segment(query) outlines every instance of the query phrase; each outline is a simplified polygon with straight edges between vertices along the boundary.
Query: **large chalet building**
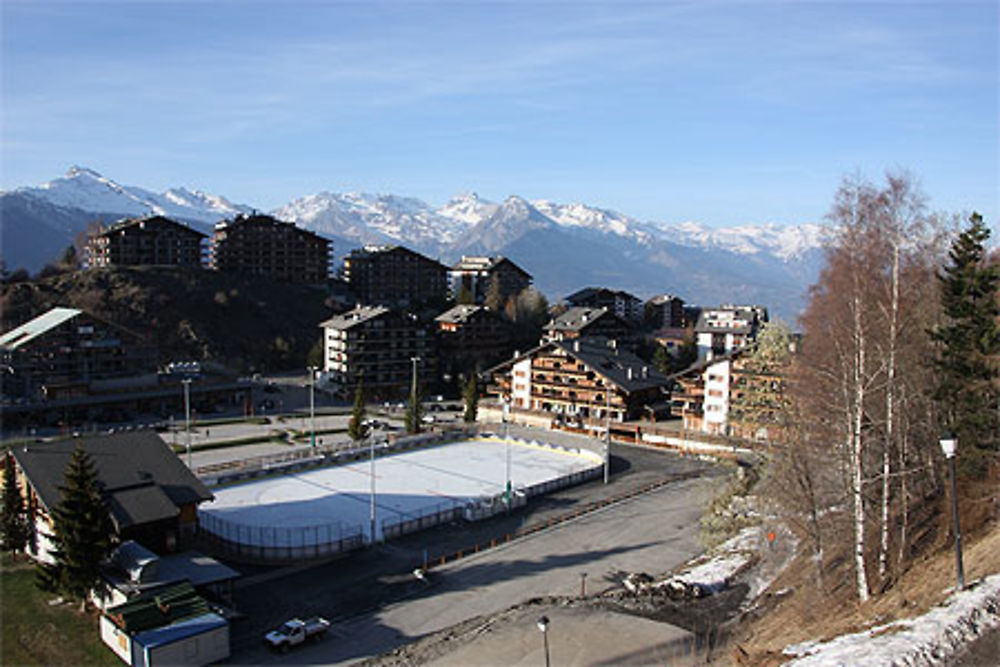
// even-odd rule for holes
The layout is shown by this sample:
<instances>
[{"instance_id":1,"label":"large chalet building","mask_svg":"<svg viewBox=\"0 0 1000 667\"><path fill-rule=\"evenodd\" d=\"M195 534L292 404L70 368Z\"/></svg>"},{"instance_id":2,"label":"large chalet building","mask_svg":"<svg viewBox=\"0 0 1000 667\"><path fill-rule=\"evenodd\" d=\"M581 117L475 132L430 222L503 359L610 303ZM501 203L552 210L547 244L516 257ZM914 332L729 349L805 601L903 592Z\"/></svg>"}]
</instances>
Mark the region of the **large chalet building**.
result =
<instances>
[{"instance_id":1,"label":"large chalet building","mask_svg":"<svg viewBox=\"0 0 1000 667\"><path fill-rule=\"evenodd\" d=\"M501 307L511 298L516 296L531 285L532 276L506 257L500 256L462 256L461 260L448 270L448 278L452 299L457 300L464 290L472 297L475 304L484 304L491 286L495 283Z\"/></svg>"},{"instance_id":2,"label":"large chalet building","mask_svg":"<svg viewBox=\"0 0 1000 667\"><path fill-rule=\"evenodd\" d=\"M649 364L633 354L620 348L615 341L601 338L578 338L570 340L551 341L517 356L489 370L493 381L489 392L509 401L514 420L543 425L564 424L595 432L604 428L604 420L619 422L655 416L656 412L666 407L666 389L670 380Z\"/></svg>"},{"instance_id":3,"label":"large chalet building","mask_svg":"<svg viewBox=\"0 0 1000 667\"><path fill-rule=\"evenodd\" d=\"M181 540L197 530L197 505L214 497L158 435L151 431L132 432L47 442L37 442L11 448L16 476L25 491L31 531L29 551L35 559L51 562L52 545L47 536L51 534L52 510L61 503L66 468L75 449L81 448L90 456L110 511L116 539L137 541L153 551L174 551Z\"/></svg>"},{"instance_id":4,"label":"large chalet building","mask_svg":"<svg viewBox=\"0 0 1000 667\"><path fill-rule=\"evenodd\" d=\"M329 279L331 256L331 242L315 233L298 227L292 223L280 221L268 215L254 214L250 215L238 215L233 219L217 223L212 237L209 256L209 267L221 272L270 277L282 281L307 284L323 284Z\"/></svg>"},{"instance_id":5,"label":"large chalet building","mask_svg":"<svg viewBox=\"0 0 1000 667\"><path fill-rule=\"evenodd\" d=\"M121 220L90 235L86 247L86 265L91 268L122 266L159 265L198 267L202 265L203 256L202 242L207 236L201 232L163 216L156 215L147 217Z\"/></svg>"},{"instance_id":6,"label":"large chalet building","mask_svg":"<svg viewBox=\"0 0 1000 667\"><path fill-rule=\"evenodd\" d=\"M344 278L351 292L359 303L399 307L416 306L425 304L442 303L447 299L447 266L402 246L384 246L370 246L352 251L344 260Z\"/></svg>"},{"instance_id":7,"label":"large chalet building","mask_svg":"<svg viewBox=\"0 0 1000 667\"><path fill-rule=\"evenodd\" d=\"M436 367L432 334L413 315L383 306L358 306L352 310L329 319L320 325L324 330L324 381L334 394L345 399L352 397L358 385L363 383L366 395L370 398L396 398L404 395L410 386L415 358L419 359L418 371L422 376L433 377Z\"/></svg>"}]
</instances>

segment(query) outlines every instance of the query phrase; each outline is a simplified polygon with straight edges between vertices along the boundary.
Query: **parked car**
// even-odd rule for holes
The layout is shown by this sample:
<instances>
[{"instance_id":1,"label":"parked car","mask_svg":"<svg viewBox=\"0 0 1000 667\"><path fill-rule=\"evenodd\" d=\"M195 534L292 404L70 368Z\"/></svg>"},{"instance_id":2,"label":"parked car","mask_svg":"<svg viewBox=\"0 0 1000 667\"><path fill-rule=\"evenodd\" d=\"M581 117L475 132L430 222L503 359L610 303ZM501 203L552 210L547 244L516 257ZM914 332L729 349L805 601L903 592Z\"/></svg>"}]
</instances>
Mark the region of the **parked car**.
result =
<instances>
[{"instance_id":1,"label":"parked car","mask_svg":"<svg viewBox=\"0 0 1000 667\"><path fill-rule=\"evenodd\" d=\"M320 639L330 628L330 622L322 617L317 616L305 620L294 618L286 622L281 626L265 635L265 642L270 648L284 652L291 648L307 641Z\"/></svg>"}]
</instances>

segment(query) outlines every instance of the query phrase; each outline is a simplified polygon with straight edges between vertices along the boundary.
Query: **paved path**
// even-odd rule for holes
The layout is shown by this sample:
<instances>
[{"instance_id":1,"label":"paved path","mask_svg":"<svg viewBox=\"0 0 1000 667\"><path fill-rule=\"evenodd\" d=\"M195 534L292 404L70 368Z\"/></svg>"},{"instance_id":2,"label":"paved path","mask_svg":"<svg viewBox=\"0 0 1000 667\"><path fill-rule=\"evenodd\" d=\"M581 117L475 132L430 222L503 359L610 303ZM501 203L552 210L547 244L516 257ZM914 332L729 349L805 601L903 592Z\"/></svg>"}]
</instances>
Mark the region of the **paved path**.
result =
<instances>
[{"instance_id":1,"label":"paved path","mask_svg":"<svg viewBox=\"0 0 1000 667\"><path fill-rule=\"evenodd\" d=\"M279 657L249 642L234 652L233 662L241 664L276 663L345 664L378 654L474 616L496 612L537 596L579 594L581 575L587 573L587 591L594 594L617 584L619 572L636 571L667 572L702 551L698 538L698 521L712 483L706 479L684 480L505 545L433 570L433 584L407 601L395 603L368 614L337 622L328 640ZM413 578L408 572L399 572L398 578Z\"/></svg>"}]
</instances>

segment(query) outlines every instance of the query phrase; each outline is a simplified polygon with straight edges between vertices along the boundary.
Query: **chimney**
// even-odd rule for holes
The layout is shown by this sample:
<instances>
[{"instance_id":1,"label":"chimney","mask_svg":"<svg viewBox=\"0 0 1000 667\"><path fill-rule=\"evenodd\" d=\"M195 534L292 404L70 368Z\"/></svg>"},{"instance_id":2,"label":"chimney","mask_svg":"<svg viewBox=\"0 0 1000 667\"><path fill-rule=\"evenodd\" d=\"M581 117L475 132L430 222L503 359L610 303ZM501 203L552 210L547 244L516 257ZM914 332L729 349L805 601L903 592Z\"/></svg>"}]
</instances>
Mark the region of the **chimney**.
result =
<instances>
[{"instance_id":1,"label":"chimney","mask_svg":"<svg viewBox=\"0 0 1000 667\"><path fill-rule=\"evenodd\" d=\"M633 371L632 367L628 367L627 370L627 379L631 381L633 378Z\"/></svg>"},{"instance_id":2,"label":"chimney","mask_svg":"<svg viewBox=\"0 0 1000 667\"><path fill-rule=\"evenodd\" d=\"M580 343L579 339L575 339L574 342L573 347L575 352L579 352L580 350Z\"/></svg>"},{"instance_id":3,"label":"chimney","mask_svg":"<svg viewBox=\"0 0 1000 667\"><path fill-rule=\"evenodd\" d=\"M641 377L645 380L648 376L648 367L644 365L641 370Z\"/></svg>"}]
</instances>

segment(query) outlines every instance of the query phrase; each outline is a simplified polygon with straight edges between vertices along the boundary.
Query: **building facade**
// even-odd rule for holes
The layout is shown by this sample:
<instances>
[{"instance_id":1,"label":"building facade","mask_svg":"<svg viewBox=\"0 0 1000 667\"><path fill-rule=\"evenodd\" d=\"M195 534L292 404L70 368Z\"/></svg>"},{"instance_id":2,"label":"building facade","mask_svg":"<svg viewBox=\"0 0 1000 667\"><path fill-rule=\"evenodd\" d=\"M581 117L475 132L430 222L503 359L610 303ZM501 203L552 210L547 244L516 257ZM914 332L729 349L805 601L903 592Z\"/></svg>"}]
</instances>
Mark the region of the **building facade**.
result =
<instances>
[{"instance_id":1,"label":"building facade","mask_svg":"<svg viewBox=\"0 0 1000 667\"><path fill-rule=\"evenodd\" d=\"M694 330L700 359L710 359L748 346L753 343L761 326L768 321L767 309L761 306L746 306L724 305L717 308L706 308L702 310Z\"/></svg>"},{"instance_id":2,"label":"building facade","mask_svg":"<svg viewBox=\"0 0 1000 667\"><path fill-rule=\"evenodd\" d=\"M117 266L160 265L198 267L202 265L203 257L202 241L207 235L161 215L142 218L122 220L91 235L88 239L86 251L87 267L94 268Z\"/></svg>"},{"instance_id":3,"label":"building facade","mask_svg":"<svg viewBox=\"0 0 1000 667\"><path fill-rule=\"evenodd\" d=\"M7 396L33 400L53 400L87 393L94 381L109 380L156 372L155 349L143 336L73 308L57 307L0 336L0 358L6 369L2 392Z\"/></svg>"},{"instance_id":4,"label":"building facade","mask_svg":"<svg viewBox=\"0 0 1000 667\"><path fill-rule=\"evenodd\" d=\"M437 331L441 372L452 375L480 370L491 366L505 357L511 352L512 326L497 313L478 305L458 305L443 313L435 319Z\"/></svg>"},{"instance_id":5,"label":"building facade","mask_svg":"<svg viewBox=\"0 0 1000 667\"><path fill-rule=\"evenodd\" d=\"M150 430L31 444L12 448L18 481L25 492L31 531L29 553L39 561L52 562L52 545L48 537L52 532L52 510L61 503L66 468L75 449L81 448L90 456L110 511L116 538L120 541L131 539L156 552L174 551L185 536L193 535L197 527L197 505L214 497L158 435Z\"/></svg>"},{"instance_id":6,"label":"building facade","mask_svg":"<svg viewBox=\"0 0 1000 667\"><path fill-rule=\"evenodd\" d=\"M669 294L662 294L653 297L646 302L644 309L645 324L654 329L680 329L686 326L684 311L684 300L679 297Z\"/></svg>"},{"instance_id":7,"label":"building facade","mask_svg":"<svg viewBox=\"0 0 1000 667\"><path fill-rule=\"evenodd\" d=\"M370 398L396 398L406 395L411 385L414 364L413 359L418 359L417 371L423 377L433 377L437 369L437 362L431 333L413 315L381 306L359 306L348 312L331 318L320 325L324 330L324 369L325 382L333 393L343 399L351 398L359 384L363 383L366 395Z\"/></svg>"},{"instance_id":8,"label":"building facade","mask_svg":"<svg viewBox=\"0 0 1000 667\"><path fill-rule=\"evenodd\" d=\"M572 306L594 308L603 308L614 314L621 319L634 324L642 323L644 315L644 304L641 299L625 291L590 287L578 291L566 297L565 301Z\"/></svg>"},{"instance_id":9,"label":"building facade","mask_svg":"<svg viewBox=\"0 0 1000 667\"><path fill-rule=\"evenodd\" d=\"M544 328L544 341L550 341L569 340L581 337L600 337L622 341L630 339L634 333L630 324L605 308L572 307L546 324Z\"/></svg>"},{"instance_id":10,"label":"building facade","mask_svg":"<svg viewBox=\"0 0 1000 667\"><path fill-rule=\"evenodd\" d=\"M353 250L344 260L344 277L354 297L360 303L402 307L446 302L447 298L447 268L440 263L402 246L368 246L362 249Z\"/></svg>"},{"instance_id":11,"label":"building facade","mask_svg":"<svg viewBox=\"0 0 1000 667\"><path fill-rule=\"evenodd\" d=\"M325 283L329 279L332 245L330 241L310 231L299 228L292 223L279 221L269 215L243 215L217 224L211 242L209 257L209 267L221 272L270 277L282 281L307 284Z\"/></svg>"},{"instance_id":12,"label":"building facade","mask_svg":"<svg viewBox=\"0 0 1000 667\"><path fill-rule=\"evenodd\" d=\"M617 423L649 416L651 407L664 402L668 378L636 356L618 347L615 341L599 338L576 338L578 339L548 342L489 370L492 377L491 393L510 400L512 409L548 415L555 421L593 431L601 430L605 418Z\"/></svg>"},{"instance_id":13,"label":"building facade","mask_svg":"<svg viewBox=\"0 0 1000 667\"><path fill-rule=\"evenodd\" d=\"M481 305L485 303L487 294L494 282L497 286L497 292L501 306L531 285L532 276L510 260L502 256L465 256L447 271L451 298L457 300L464 290L473 297L473 303Z\"/></svg>"}]
</instances>

